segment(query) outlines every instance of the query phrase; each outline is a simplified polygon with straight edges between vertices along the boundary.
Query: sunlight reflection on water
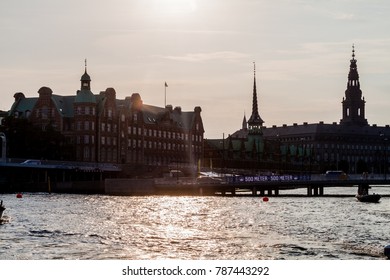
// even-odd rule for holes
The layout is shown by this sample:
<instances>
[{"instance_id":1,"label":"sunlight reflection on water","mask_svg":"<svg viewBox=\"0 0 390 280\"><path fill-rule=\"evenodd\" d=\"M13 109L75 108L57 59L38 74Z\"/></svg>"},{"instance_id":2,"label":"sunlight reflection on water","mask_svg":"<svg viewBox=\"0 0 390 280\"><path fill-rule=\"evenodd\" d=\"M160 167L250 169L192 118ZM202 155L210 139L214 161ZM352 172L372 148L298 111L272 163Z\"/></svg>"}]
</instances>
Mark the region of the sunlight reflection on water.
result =
<instances>
[{"instance_id":1,"label":"sunlight reflection on water","mask_svg":"<svg viewBox=\"0 0 390 280\"><path fill-rule=\"evenodd\" d=\"M43 194L25 194L22 200L10 195L1 195L8 210L4 213L10 221L0 226L0 259L383 259L383 248L389 243L387 230L390 219L390 198L383 198L379 204L366 204L357 202L354 198L314 197L271 197L269 202L264 202L258 197L228 197L150 196L130 197L91 195Z\"/></svg>"}]
</instances>

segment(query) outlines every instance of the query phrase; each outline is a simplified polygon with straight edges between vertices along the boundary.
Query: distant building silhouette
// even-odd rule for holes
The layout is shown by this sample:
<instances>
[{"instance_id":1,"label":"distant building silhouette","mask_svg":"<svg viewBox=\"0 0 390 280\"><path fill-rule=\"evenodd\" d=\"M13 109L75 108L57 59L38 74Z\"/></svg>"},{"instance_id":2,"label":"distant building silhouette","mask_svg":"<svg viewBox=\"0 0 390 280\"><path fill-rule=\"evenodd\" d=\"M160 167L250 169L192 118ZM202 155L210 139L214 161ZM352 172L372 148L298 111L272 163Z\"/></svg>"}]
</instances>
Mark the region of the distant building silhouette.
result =
<instances>
[{"instance_id":1,"label":"distant building silhouette","mask_svg":"<svg viewBox=\"0 0 390 280\"><path fill-rule=\"evenodd\" d=\"M247 122L244 114L242 128L226 138L222 139L209 139L205 140L205 166L213 167L220 167L249 169L258 168L264 161L266 156L264 150L263 127L263 121L259 114L256 81L256 72L254 68L254 80L252 98L252 114Z\"/></svg>"},{"instance_id":2,"label":"distant building silhouette","mask_svg":"<svg viewBox=\"0 0 390 280\"><path fill-rule=\"evenodd\" d=\"M365 100L362 96L357 68L357 61L355 57L355 49L353 45L345 96L342 101L342 118L339 123L326 124L322 122L311 124L307 123L267 127L263 125L263 121L260 117L257 110L257 94L255 85L253 94L252 109L252 115L246 126L243 122L242 128L228 136L224 144L223 153L216 144L219 140L207 140L205 146L205 155L212 155L217 162L217 156L221 153L225 155L224 166L228 163L227 159L231 148L240 150L247 155L240 160L246 159L247 165L251 166L253 170L271 170L277 172L298 172L302 173L321 172L328 170L342 170L349 173L360 173L364 172L388 174L390 150L388 140L390 133L389 125L384 126L370 125L365 117ZM260 149L256 150L248 146L233 144L239 142L247 144L251 137L251 127L261 131L259 139ZM232 156L230 166L244 166Z\"/></svg>"}]
</instances>

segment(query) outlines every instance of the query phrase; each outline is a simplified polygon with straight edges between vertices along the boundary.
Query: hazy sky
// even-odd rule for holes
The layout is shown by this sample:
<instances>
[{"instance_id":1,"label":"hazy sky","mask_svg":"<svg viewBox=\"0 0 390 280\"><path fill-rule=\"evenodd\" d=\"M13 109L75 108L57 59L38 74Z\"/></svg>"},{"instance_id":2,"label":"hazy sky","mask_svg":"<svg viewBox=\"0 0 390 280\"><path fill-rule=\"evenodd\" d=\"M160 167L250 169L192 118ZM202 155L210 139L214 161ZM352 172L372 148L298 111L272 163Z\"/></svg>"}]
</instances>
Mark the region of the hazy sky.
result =
<instances>
[{"instance_id":1,"label":"hazy sky","mask_svg":"<svg viewBox=\"0 0 390 280\"><path fill-rule=\"evenodd\" d=\"M59 95L74 95L80 87L80 78L84 71L84 59L87 58L92 90L96 94L108 87L114 87L119 99L138 92L146 104L164 107L164 81L168 82L167 103L187 111L201 105L206 138L221 138L224 132L226 136L241 127L244 114L249 118L252 109L253 65L255 60L260 115L267 126L307 122L312 123L322 121L326 123L339 122L341 115L341 103L346 87L352 44L355 44L356 56L362 91L366 101L366 116L370 124L386 125L390 123L390 0L158 0L0 0L0 62L1 110L7 110L12 106L14 93L22 92L28 97L35 97L40 87L47 86Z\"/></svg>"}]
</instances>

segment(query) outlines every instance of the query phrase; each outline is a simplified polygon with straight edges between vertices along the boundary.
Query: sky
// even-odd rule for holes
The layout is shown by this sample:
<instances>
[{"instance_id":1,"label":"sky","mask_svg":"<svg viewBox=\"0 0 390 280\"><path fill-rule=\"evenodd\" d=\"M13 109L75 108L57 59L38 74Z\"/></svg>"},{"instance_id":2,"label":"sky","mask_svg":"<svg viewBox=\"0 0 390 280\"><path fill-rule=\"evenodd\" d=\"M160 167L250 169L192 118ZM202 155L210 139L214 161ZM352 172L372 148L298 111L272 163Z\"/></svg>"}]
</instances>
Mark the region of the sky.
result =
<instances>
[{"instance_id":1,"label":"sky","mask_svg":"<svg viewBox=\"0 0 390 280\"><path fill-rule=\"evenodd\" d=\"M241 128L244 115L249 119L252 109L253 76L255 61L259 112L265 126L299 123L339 122L342 116L341 103L346 87L352 50L354 44L361 86L366 102L366 114L369 124L385 125L390 123L390 1L382 0L165 0L0 0L0 110L10 110L15 92L23 92L26 97L37 97L39 88L47 85L58 95L75 95L80 86L80 78L84 71L84 60L87 59L88 74L92 77L91 88L95 95L109 87L114 87L119 100L138 92L145 104L164 107L166 81L166 103L181 107L183 111L191 111L197 106L201 106L206 138L223 138Z\"/></svg>"}]
</instances>

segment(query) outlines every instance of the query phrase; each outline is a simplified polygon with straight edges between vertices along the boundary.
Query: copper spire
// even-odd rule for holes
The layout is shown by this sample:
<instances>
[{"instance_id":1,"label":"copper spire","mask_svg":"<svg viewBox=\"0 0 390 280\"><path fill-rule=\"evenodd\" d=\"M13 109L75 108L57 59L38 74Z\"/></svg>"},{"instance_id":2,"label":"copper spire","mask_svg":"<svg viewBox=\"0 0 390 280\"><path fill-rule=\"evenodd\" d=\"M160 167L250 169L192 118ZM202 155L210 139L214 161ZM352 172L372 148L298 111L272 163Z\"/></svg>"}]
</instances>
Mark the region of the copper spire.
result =
<instances>
[{"instance_id":1,"label":"copper spire","mask_svg":"<svg viewBox=\"0 0 390 280\"><path fill-rule=\"evenodd\" d=\"M250 117L248 121L248 125L251 126L261 126L264 122L261 118L258 111L257 93L256 84L256 73L255 62L253 62L254 64L254 78L253 93L252 110L252 114Z\"/></svg>"}]
</instances>

